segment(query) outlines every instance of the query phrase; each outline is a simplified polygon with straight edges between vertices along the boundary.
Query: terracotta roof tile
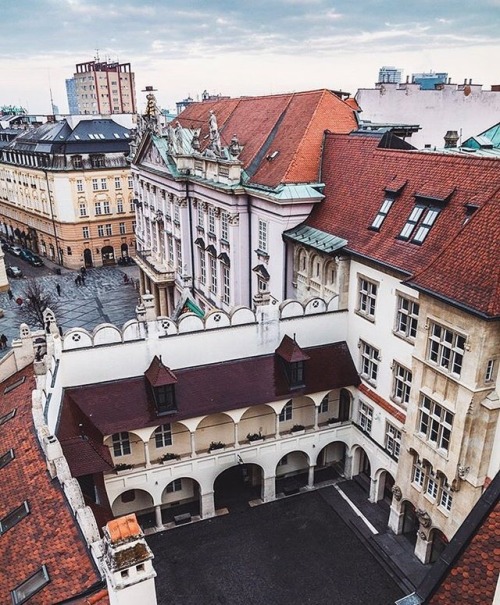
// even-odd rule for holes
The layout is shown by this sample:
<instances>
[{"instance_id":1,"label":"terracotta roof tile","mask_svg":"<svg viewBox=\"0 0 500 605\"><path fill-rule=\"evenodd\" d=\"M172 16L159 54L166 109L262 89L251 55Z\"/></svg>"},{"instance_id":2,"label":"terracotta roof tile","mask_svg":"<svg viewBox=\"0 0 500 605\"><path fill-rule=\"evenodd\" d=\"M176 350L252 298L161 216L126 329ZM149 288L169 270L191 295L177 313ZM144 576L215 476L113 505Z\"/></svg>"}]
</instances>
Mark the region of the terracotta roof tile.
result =
<instances>
[{"instance_id":1,"label":"terracotta roof tile","mask_svg":"<svg viewBox=\"0 0 500 605\"><path fill-rule=\"evenodd\" d=\"M305 92L213 101L190 104L180 115L178 120L185 127L202 127L200 141L207 140L209 111L213 110L217 118L222 144L227 146L235 133L243 149L239 158L250 177L250 184L258 184L274 188L281 183L318 182L323 134L327 129L333 132L348 133L358 127L352 108L328 89ZM280 152L270 162L266 157L274 151Z\"/></svg>"},{"instance_id":2,"label":"terracotta roof tile","mask_svg":"<svg viewBox=\"0 0 500 605\"><path fill-rule=\"evenodd\" d=\"M406 420L406 415L394 405L388 402L375 392L371 389L362 383L358 387L359 391L371 399L395 418L404 424Z\"/></svg>"},{"instance_id":3,"label":"terracotta roof tile","mask_svg":"<svg viewBox=\"0 0 500 605\"><path fill-rule=\"evenodd\" d=\"M0 568L0 603L11 603L10 591L46 564L51 580L30 602L40 605L51 605L77 595L92 587L101 579L90 556L58 481L51 481L33 426L31 411L32 402L31 393L35 386L32 365L7 380L0 387L0 416L17 407L17 413L12 419L0 426L0 442L2 446L2 454L12 448L16 457L0 470L2 497L0 501L0 519L25 501L29 503L30 513L0 537L0 546L4 554ZM7 394L3 394L3 388L25 375L27 381Z\"/></svg>"},{"instance_id":4,"label":"terracotta roof tile","mask_svg":"<svg viewBox=\"0 0 500 605\"><path fill-rule=\"evenodd\" d=\"M325 140L321 179L325 182L325 200L315 207L305 224L348 240L347 250L394 267L410 276L435 262L432 270L441 276L438 284L437 278L429 284L437 292L488 314L497 313L493 300L498 300L498 262L494 262L500 255L498 197L497 192L500 187L500 165L497 160L436 153L378 148L380 137L362 134L345 135L329 134ZM421 245L397 238L415 206L417 193L443 199L451 195ZM379 231L370 230L371 225L384 200L385 190L390 182L407 183L395 200ZM491 199L491 207L473 220L463 229L467 211L466 206L472 198L479 208ZM456 239L454 254L440 255ZM460 287L454 276L459 273L465 277L465 287ZM457 261L454 269L453 258ZM443 263L440 269L438 261Z\"/></svg>"},{"instance_id":5,"label":"terracotta roof tile","mask_svg":"<svg viewBox=\"0 0 500 605\"><path fill-rule=\"evenodd\" d=\"M135 514L131 513L108 522L106 526L107 532L109 535L111 543L120 543L127 540L141 535L142 531L139 525Z\"/></svg>"},{"instance_id":6,"label":"terracotta roof tile","mask_svg":"<svg viewBox=\"0 0 500 605\"><path fill-rule=\"evenodd\" d=\"M158 356L155 356L145 374L146 378L153 387L175 384L177 380L173 372L162 363Z\"/></svg>"},{"instance_id":7,"label":"terracotta roof tile","mask_svg":"<svg viewBox=\"0 0 500 605\"><path fill-rule=\"evenodd\" d=\"M293 338L291 338L287 335L285 335L282 340L279 346L276 350L276 354L283 358L286 361L290 363L309 360L311 358L306 354L303 351Z\"/></svg>"}]
</instances>

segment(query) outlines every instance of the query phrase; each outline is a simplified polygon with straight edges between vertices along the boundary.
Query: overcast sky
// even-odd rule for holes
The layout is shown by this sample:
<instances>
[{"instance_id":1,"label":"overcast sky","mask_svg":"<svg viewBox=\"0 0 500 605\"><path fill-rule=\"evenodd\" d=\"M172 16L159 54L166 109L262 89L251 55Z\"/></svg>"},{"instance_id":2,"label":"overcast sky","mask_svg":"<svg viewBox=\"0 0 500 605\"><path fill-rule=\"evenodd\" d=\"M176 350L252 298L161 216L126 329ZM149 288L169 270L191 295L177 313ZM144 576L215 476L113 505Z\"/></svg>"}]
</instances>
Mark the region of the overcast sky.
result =
<instances>
[{"instance_id":1,"label":"overcast sky","mask_svg":"<svg viewBox=\"0 0 500 605\"><path fill-rule=\"evenodd\" d=\"M403 68L404 76L423 71L447 71L454 82L462 83L465 78L481 83L489 90L491 84L500 84L500 45L498 34L500 19L500 0L143 0L122 0L114 2L91 0L4 0L0 4L0 104L21 104L34 113L50 113L50 87L61 112L67 112L65 80L73 75L75 64L92 60L98 52L100 58L130 62L135 73L139 110L144 107L145 96L141 91L146 85L154 85L161 107L175 109L175 102L188 96L198 99L203 90L230 96L265 94L323 88L338 89L355 93L359 87L373 87L381 65L393 65Z\"/></svg>"}]
</instances>

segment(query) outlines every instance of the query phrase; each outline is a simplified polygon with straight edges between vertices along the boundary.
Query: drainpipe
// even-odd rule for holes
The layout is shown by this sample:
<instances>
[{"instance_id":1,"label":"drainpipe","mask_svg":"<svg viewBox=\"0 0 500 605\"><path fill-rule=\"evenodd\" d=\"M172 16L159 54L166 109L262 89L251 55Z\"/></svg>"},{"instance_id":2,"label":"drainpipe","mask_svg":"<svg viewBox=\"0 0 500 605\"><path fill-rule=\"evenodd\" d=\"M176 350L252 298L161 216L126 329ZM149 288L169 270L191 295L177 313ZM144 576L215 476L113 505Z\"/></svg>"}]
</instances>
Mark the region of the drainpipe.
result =
<instances>
[{"instance_id":1,"label":"drainpipe","mask_svg":"<svg viewBox=\"0 0 500 605\"><path fill-rule=\"evenodd\" d=\"M283 295L284 296L283 300L287 300L287 296L288 274L288 242L285 238L284 241L285 252L284 267L284 274Z\"/></svg>"},{"instance_id":2,"label":"drainpipe","mask_svg":"<svg viewBox=\"0 0 500 605\"><path fill-rule=\"evenodd\" d=\"M54 232L54 236L56 247L56 259L58 264L61 265L62 263L61 256L57 234L56 224L54 218L52 196L50 190L47 171L45 169L45 175L47 187L47 192L50 210L51 217L51 221L53 226Z\"/></svg>"},{"instance_id":3,"label":"drainpipe","mask_svg":"<svg viewBox=\"0 0 500 605\"><path fill-rule=\"evenodd\" d=\"M253 305L252 296L252 270L251 266L252 262L252 236L251 213L251 209L250 196L251 195L247 194L247 209L248 221L249 259L249 302L248 306L251 310Z\"/></svg>"},{"instance_id":4,"label":"drainpipe","mask_svg":"<svg viewBox=\"0 0 500 605\"><path fill-rule=\"evenodd\" d=\"M190 245L190 252L192 269L191 270L192 275L190 291L194 299L195 268L194 255L193 233L192 216L192 210L191 199L189 193L189 182L187 177L186 179L185 184L185 192L188 208L189 225L190 239L189 237ZM187 173L188 178L190 174L190 171L188 168Z\"/></svg>"}]
</instances>

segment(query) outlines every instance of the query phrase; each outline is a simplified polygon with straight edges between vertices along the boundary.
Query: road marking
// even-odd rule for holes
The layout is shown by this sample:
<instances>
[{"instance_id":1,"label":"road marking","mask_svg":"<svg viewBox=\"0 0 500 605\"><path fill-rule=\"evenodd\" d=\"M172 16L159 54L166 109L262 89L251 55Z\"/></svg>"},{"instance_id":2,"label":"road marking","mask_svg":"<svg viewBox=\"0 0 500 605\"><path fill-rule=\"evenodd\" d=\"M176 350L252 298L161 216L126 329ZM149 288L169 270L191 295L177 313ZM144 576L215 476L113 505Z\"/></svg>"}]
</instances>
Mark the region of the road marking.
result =
<instances>
[{"instance_id":1,"label":"road marking","mask_svg":"<svg viewBox=\"0 0 500 605\"><path fill-rule=\"evenodd\" d=\"M378 531L369 521L362 513L350 500L342 490L335 483L333 486L338 492L341 496L351 507L357 516L358 516L362 519L373 534L378 534Z\"/></svg>"}]
</instances>

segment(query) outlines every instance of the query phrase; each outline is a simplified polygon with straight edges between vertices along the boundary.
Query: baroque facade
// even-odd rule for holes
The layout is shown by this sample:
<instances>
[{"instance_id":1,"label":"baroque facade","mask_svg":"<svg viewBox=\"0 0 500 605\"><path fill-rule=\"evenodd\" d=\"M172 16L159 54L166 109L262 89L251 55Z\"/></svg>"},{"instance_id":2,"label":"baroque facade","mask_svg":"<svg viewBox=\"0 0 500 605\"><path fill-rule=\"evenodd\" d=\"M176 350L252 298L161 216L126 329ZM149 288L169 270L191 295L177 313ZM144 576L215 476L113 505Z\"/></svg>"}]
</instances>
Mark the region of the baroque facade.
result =
<instances>
[{"instance_id":1,"label":"baroque facade","mask_svg":"<svg viewBox=\"0 0 500 605\"><path fill-rule=\"evenodd\" d=\"M133 253L135 244L134 227L134 208L132 204L132 181L127 160L131 130L110 119L92 119L68 118L58 122L45 124L34 129L20 132L13 140L3 147L0 156L0 200L1 230L4 236L65 267L77 269L84 265L88 267L114 264L117 258Z\"/></svg>"}]
</instances>

